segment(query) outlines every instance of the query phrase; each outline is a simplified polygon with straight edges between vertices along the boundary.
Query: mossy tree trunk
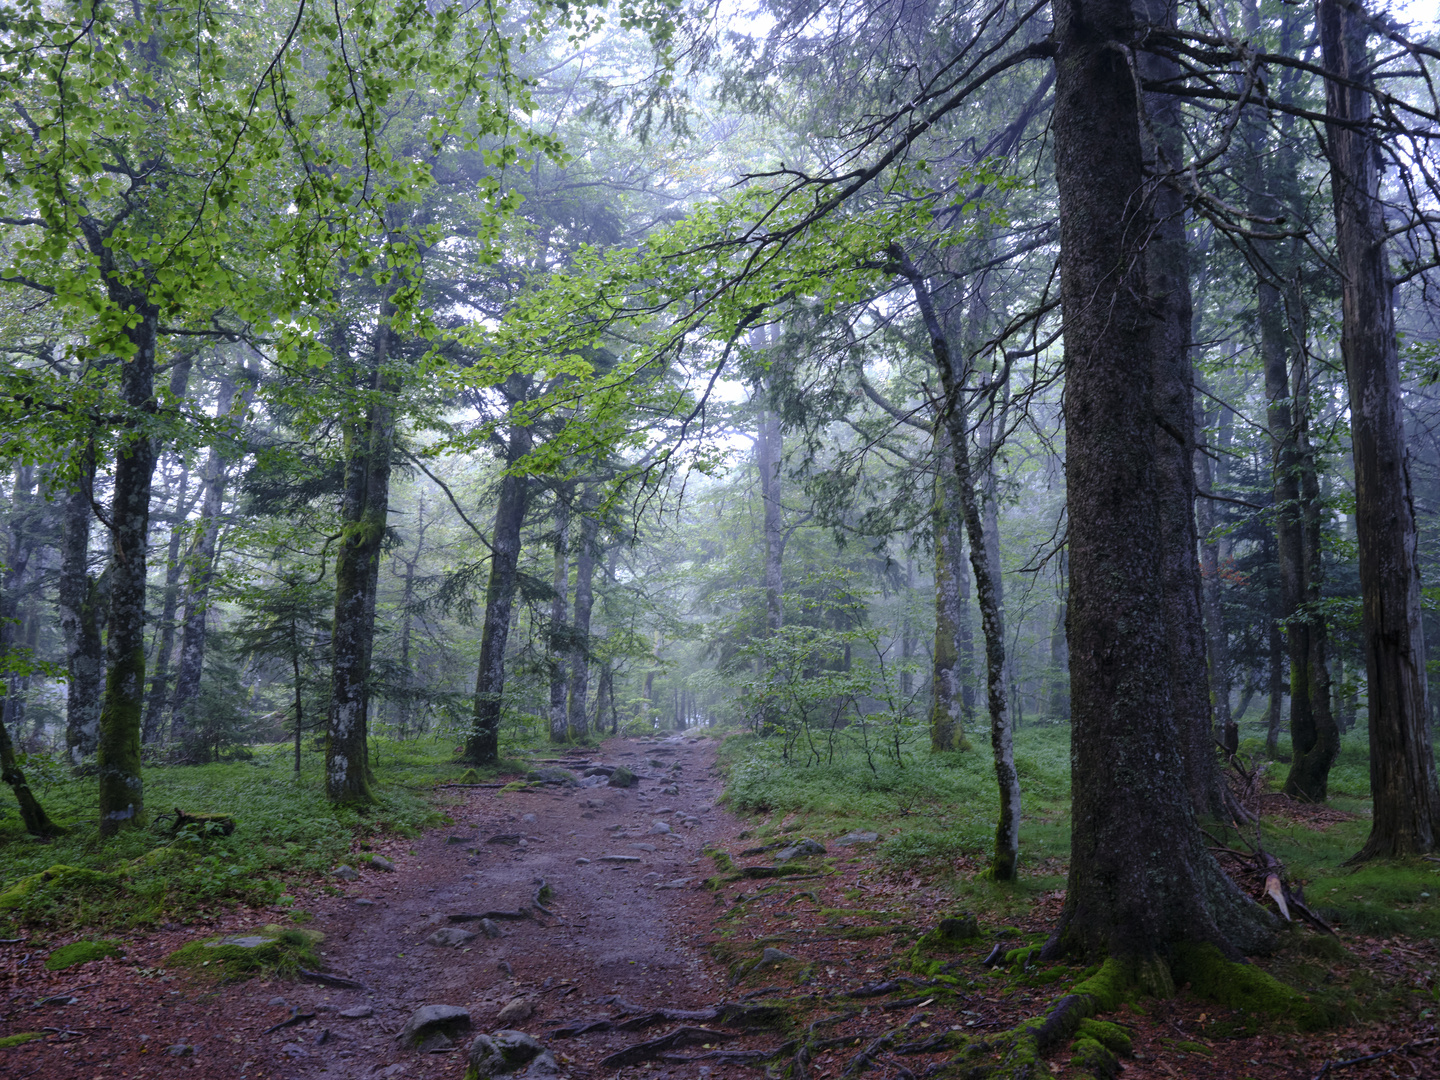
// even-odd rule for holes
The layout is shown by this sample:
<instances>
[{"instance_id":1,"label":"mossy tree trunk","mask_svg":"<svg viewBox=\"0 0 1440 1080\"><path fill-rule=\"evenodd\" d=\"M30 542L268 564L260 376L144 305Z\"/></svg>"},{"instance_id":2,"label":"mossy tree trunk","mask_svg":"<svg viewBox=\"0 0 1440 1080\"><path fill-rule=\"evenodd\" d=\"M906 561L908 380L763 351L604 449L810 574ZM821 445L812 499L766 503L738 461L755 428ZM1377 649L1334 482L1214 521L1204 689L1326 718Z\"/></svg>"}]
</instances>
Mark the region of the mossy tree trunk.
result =
<instances>
[{"instance_id":1,"label":"mossy tree trunk","mask_svg":"<svg viewBox=\"0 0 1440 1080\"><path fill-rule=\"evenodd\" d=\"M100 833L103 838L145 824L140 743L146 665L144 631L146 621L147 551L152 480L157 453L151 434L144 430L142 419L155 412L154 379L158 331L158 310L143 295L127 293L110 297L121 309L132 309L136 321L126 332L133 353L120 361L120 396L136 416L121 437L116 458L110 518L112 550L107 628L105 689L99 724L98 755ZM90 246L104 248L103 240L97 236Z\"/></svg>"},{"instance_id":2,"label":"mossy tree trunk","mask_svg":"<svg viewBox=\"0 0 1440 1080\"><path fill-rule=\"evenodd\" d=\"M152 744L159 738L170 679L170 662L176 639L176 619L180 598L180 580L184 564L180 557L181 542L185 532L184 525L191 504L187 499L189 492L189 469L182 463L173 491L174 501L169 524L169 535L166 550L165 578L158 639L154 651L153 667L142 726L142 744Z\"/></svg>"},{"instance_id":3,"label":"mossy tree trunk","mask_svg":"<svg viewBox=\"0 0 1440 1080\"><path fill-rule=\"evenodd\" d=\"M1435 850L1440 835L1440 797L1427 725L1427 693L1416 528L1401 407L1399 364L1386 246L1387 225L1379 189L1379 151L1367 127L1371 119L1369 16L1362 5L1333 0L1319 0L1319 28L1324 66L1337 77L1327 81L1327 136L1342 292L1343 323L1341 345L1349 393L1364 644L1369 702L1370 775L1373 804L1372 830L1357 859L1411 855Z\"/></svg>"},{"instance_id":4,"label":"mossy tree trunk","mask_svg":"<svg viewBox=\"0 0 1440 1080\"><path fill-rule=\"evenodd\" d=\"M934 427L935 465L934 505L931 517L935 565L935 625L929 731L932 751L948 751L968 746L965 731L967 716L962 655L961 626L968 618L968 611L961 606L969 599L962 596L962 586L968 585L968 573L964 565L963 521L956 470L947 430L938 422Z\"/></svg>"},{"instance_id":5,"label":"mossy tree trunk","mask_svg":"<svg viewBox=\"0 0 1440 1080\"><path fill-rule=\"evenodd\" d=\"M65 644L67 675L66 700L66 754L74 768L97 749L104 669L104 647L101 630L106 606L101 583L89 570L89 546L95 466L93 447L80 448L83 458L77 484L65 497L62 510L60 571L57 583L57 608Z\"/></svg>"},{"instance_id":6,"label":"mossy tree trunk","mask_svg":"<svg viewBox=\"0 0 1440 1080\"><path fill-rule=\"evenodd\" d=\"M336 585L332 643L333 659L326 745L326 797L333 803L360 805L373 802L368 753L369 678L373 644L380 558L387 528L391 464L396 434L395 403L402 384L392 354L397 293L402 285L402 272L394 269L379 303L376 327L363 365L342 361L356 376L351 417L346 426L346 467L341 511L342 531L336 555ZM343 329L336 329L334 352L343 359L349 355Z\"/></svg>"},{"instance_id":7,"label":"mossy tree trunk","mask_svg":"<svg viewBox=\"0 0 1440 1080\"><path fill-rule=\"evenodd\" d=\"M531 451L532 433L528 426L512 423L505 445L505 467L496 508L473 710L472 726L465 743L464 760L477 764L489 764L497 760L505 678L505 651L510 630L518 572L522 528L529 497L529 480L516 470L521 460ZM506 396L513 404L524 400L530 389L530 377L513 375L506 382Z\"/></svg>"},{"instance_id":8,"label":"mossy tree trunk","mask_svg":"<svg viewBox=\"0 0 1440 1080\"><path fill-rule=\"evenodd\" d=\"M568 736L567 693L568 687L567 666L570 650L567 645L570 629L568 625L570 526L570 502L573 497L574 483L563 482L556 485L553 518L554 530L552 592L548 648L549 676L549 734L551 743L564 743Z\"/></svg>"},{"instance_id":9,"label":"mossy tree trunk","mask_svg":"<svg viewBox=\"0 0 1440 1080\"><path fill-rule=\"evenodd\" d=\"M1060 220L1070 557L1069 634L1072 705L1073 846L1065 904L1046 954L1108 955L1158 971L1181 941L1209 941L1234 954L1263 944L1268 918L1223 873L1207 849L1187 783L1187 741L1172 688L1165 512L1177 497L1159 488L1174 473L1156 460L1158 425L1154 346L1157 310L1143 253L1155 226L1145 185L1139 99L1125 44L1137 30L1130 0L1077 0L1055 8L1056 100L1052 123Z\"/></svg>"}]
</instances>

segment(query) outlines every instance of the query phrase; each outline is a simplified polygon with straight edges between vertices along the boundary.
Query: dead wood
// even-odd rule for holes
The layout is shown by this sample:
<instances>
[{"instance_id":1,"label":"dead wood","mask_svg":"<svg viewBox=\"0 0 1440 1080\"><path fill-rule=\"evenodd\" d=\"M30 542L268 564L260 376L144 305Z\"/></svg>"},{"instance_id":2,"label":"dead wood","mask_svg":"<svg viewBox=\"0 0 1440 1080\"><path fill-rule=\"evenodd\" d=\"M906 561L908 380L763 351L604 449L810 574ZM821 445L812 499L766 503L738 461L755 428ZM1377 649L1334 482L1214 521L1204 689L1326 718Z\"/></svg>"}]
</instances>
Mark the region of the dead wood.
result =
<instances>
[{"instance_id":1,"label":"dead wood","mask_svg":"<svg viewBox=\"0 0 1440 1080\"><path fill-rule=\"evenodd\" d=\"M481 913L460 913L452 914L448 917L450 922L460 922L477 921L485 919L498 920L521 920L533 918L529 909L522 909L517 911L489 911Z\"/></svg>"},{"instance_id":2,"label":"dead wood","mask_svg":"<svg viewBox=\"0 0 1440 1080\"><path fill-rule=\"evenodd\" d=\"M713 1041L719 1041L736 1037L731 1033L705 1028L684 1026L656 1039L640 1043L610 1055L600 1061L599 1066L603 1069L619 1068L653 1059L664 1052L684 1046Z\"/></svg>"},{"instance_id":3,"label":"dead wood","mask_svg":"<svg viewBox=\"0 0 1440 1080\"><path fill-rule=\"evenodd\" d=\"M337 988L366 990L366 986L358 981L345 977L298 968L297 973L303 980Z\"/></svg>"}]
</instances>

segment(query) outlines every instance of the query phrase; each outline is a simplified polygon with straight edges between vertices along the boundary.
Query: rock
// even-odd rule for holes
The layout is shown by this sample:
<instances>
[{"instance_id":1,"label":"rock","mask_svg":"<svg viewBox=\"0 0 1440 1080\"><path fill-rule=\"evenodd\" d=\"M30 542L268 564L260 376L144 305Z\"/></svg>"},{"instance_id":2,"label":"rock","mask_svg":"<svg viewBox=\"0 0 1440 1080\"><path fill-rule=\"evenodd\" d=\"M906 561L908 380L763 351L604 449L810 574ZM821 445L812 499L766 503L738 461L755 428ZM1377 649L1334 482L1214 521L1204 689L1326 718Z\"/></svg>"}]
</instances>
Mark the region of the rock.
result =
<instances>
[{"instance_id":1,"label":"rock","mask_svg":"<svg viewBox=\"0 0 1440 1080\"><path fill-rule=\"evenodd\" d=\"M857 830L849 833L833 841L835 846L848 846L856 844L877 842L879 838L877 833Z\"/></svg>"},{"instance_id":2,"label":"rock","mask_svg":"<svg viewBox=\"0 0 1440 1080\"><path fill-rule=\"evenodd\" d=\"M683 826L687 828L695 828L699 826L700 822L698 819L691 817L692 818L687 818L682 821Z\"/></svg>"},{"instance_id":3,"label":"rock","mask_svg":"<svg viewBox=\"0 0 1440 1080\"><path fill-rule=\"evenodd\" d=\"M166 1053L174 1057L193 1056L194 1052L194 1045L179 1043L170 1045L166 1047Z\"/></svg>"},{"instance_id":4,"label":"rock","mask_svg":"<svg viewBox=\"0 0 1440 1080\"><path fill-rule=\"evenodd\" d=\"M649 831L651 835L665 835L669 834L673 831L671 826L667 822L661 821L655 821L652 825Z\"/></svg>"},{"instance_id":5,"label":"rock","mask_svg":"<svg viewBox=\"0 0 1440 1080\"><path fill-rule=\"evenodd\" d=\"M285 998L277 996L270 999L267 1004L273 1007L284 1007L288 1004Z\"/></svg>"},{"instance_id":6,"label":"rock","mask_svg":"<svg viewBox=\"0 0 1440 1080\"><path fill-rule=\"evenodd\" d=\"M680 889L689 885L692 879L686 878L680 878L658 885L657 889L667 890L670 889Z\"/></svg>"},{"instance_id":7,"label":"rock","mask_svg":"<svg viewBox=\"0 0 1440 1080\"><path fill-rule=\"evenodd\" d=\"M353 901L353 905L363 907L376 906L377 902L371 899L363 898L355 898Z\"/></svg>"},{"instance_id":8,"label":"rock","mask_svg":"<svg viewBox=\"0 0 1440 1080\"><path fill-rule=\"evenodd\" d=\"M674 808L668 807L661 807L652 811L656 815L675 813Z\"/></svg>"},{"instance_id":9,"label":"rock","mask_svg":"<svg viewBox=\"0 0 1440 1080\"><path fill-rule=\"evenodd\" d=\"M339 1011L338 1015L343 1018L350 1019L363 1019L372 1016L374 1012L373 1007L367 1004L353 1006Z\"/></svg>"},{"instance_id":10,"label":"rock","mask_svg":"<svg viewBox=\"0 0 1440 1080\"><path fill-rule=\"evenodd\" d=\"M534 1038L525 1033L512 1030L500 1030L491 1035L478 1035L469 1050L467 1077L483 1080L499 1075L514 1074L524 1069L520 1075L526 1078L552 1076L559 1071L553 1055Z\"/></svg>"},{"instance_id":11,"label":"rock","mask_svg":"<svg viewBox=\"0 0 1440 1080\"><path fill-rule=\"evenodd\" d=\"M380 1071L377 1075L385 1080L391 1080L407 1071L407 1065L396 1063Z\"/></svg>"},{"instance_id":12,"label":"rock","mask_svg":"<svg viewBox=\"0 0 1440 1080\"><path fill-rule=\"evenodd\" d=\"M646 843L634 843L630 845L632 848L648 852L654 852L656 849L655 845Z\"/></svg>"},{"instance_id":13,"label":"rock","mask_svg":"<svg viewBox=\"0 0 1440 1080\"><path fill-rule=\"evenodd\" d=\"M286 1043L281 1048L281 1052L291 1059L298 1059L308 1057L309 1055L305 1048L296 1043Z\"/></svg>"},{"instance_id":14,"label":"rock","mask_svg":"<svg viewBox=\"0 0 1440 1080\"><path fill-rule=\"evenodd\" d=\"M379 855L372 855L369 860L369 864L372 868L391 873L396 872L396 866L387 859Z\"/></svg>"},{"instance_id":15,"label":"rock","mask_svg":"<svg viewBox=\"0 0 1440 1080\"><path fill-rule=\"evenodd\" d=\"M499 845L516 846L520 844L523 838L520 834L497 834L487 839L486 844Z\"/></svg>"},{"instance_id":16,"label":"rock","mask_svg":"<svg viewBox=\"0 0 1440 1080\"><path fill-rule=\"evenodd\" d=\"M787 862L797 858L826 853L826 848L818 842L809 838L802 838L800 841L781 850L776 854L775 863Z\"/></svg>"},{"instance_id":17,"label":"rock","mask_svg":"<svg viewBox=\"0 0 1440 1080\"><path fill-rule=\"evenodd\" d=\"M659 881L662 875L657 872L652 872L646 874L642 880L647 883Z\"/></svg>"},{"instance_id":18,"label":"rock","mask_svg":"<svg viewBox=\"0 0 1440 1080\"><path fill-rule=\"evenodd\" d=\"M608 777L616 771L616 767L608 765L593 765L586 769L583 774L586 777L602 776Z\"/></svg>"},{"instance_id":19,"label":"rock","mask_svg":"<svg viewBox=\"0 0 1440 1080\"><path fill-rule=\"evenodd\" d=\"M360 877L359 872L347 865L341 864L331 871L332 876L344 880L356 880Z\"/></svg>"},{"instance_id":20,"label":"rock","mask_svg":"<svg viewBox=\"0 0 1440 1080\"><path fill-rule=\"evenodd\" d=\"M518 1024L530 1019L534 1012L534 1005L529 999L522 997L516 997L507 1002L498 1012L497 1019L501 1024Z\"/></svg>"},{"instance_id":21,"label":"rock","mask_svg":"<svg viewBox=\"0 0 1440 1080\"><path fill-rule=\"evenodd\" d=\"M641 856L617 855L601 855L597 861L611 863L637 863L641 861Z\"/></svg>"},{"instance_id":22,"label":"rock","mask_svg":"<svg viewBox=\"0 0 1440 1080\"><path fill-rule=\"evenodd\" d=\"M631 771L623 766L615 769L608 779L608 786L618 788L628 788L636 784L636 777Z\"/></svg>"},{"instance_id":23,"label":"rock","mask_svg":"<svg viewBox=\"0 0 1440 1080\"><path fill-rule=\"evenodd\" d=\"M678 796L680 792L678 786L679 785L671 784L661 788L661 794L667 795Z\"/></svg>"},{"instance_id":24,"label":"rock","mask_svg":"<svg viewBox=\"0 0 1440 1080\"><path fill-rule=\"evenodd\" d=\"M587 865L592 861L588 858L584 857L578 857L574 860L576 865Z\"/></svg>"},{"instance_id":25,"label":"rock","mask_svg":"<svg viewBox=\"0 0 1440 1080\"><path fill-rule=\"evenodd\" d=\"M455 927L443 927L424 939L429 944L442 947L457 947L475 938L477 934Z\"/></svg>"},{"instance_id":26,"label":"rock","mask_svg":"<svg viewBox=\"0 0 1440 1080\"><path fill-rule=\"evenodd\" d=\"M522 822L529 823L533 823L537 821L537 816L533 813L526 813L521 818Z\"/></svg>"},{"instance_id":27,"label":"rock","mask_svg":"<svg viewBox=\"0 0 1440 1080\"><path fill-rule=\"evenodd\" d=\"M398 1037L402 1044L413 1047L420 1045L433 1035L438 1034L453 1037L469 1030L472 1026L469 1012L462 1008L449 1005L426 1005L418 1009L412 1014Z\"/></svg>"},{"instance_id":28,"label":"rock","mask_svg":"<svg viewBox=\"0 0 1440 1080\"><path fill-rule=\"evenodd\" d=\"M488 918L484 918L479 921L479 926L480 930L487 938L494 939L502 936L501 928L492 920Z\"/></svg>"},{"instance_id":29,"label":"rock","mask_svg":"<svg viewBox=\"0 0 1440 1080\"><path fill-rule=\"evenodd\" d=\"M796 960L796 958L773 947L765 947L760 958L755 965L755 970Z\"/></svg>"},{"instance_id":30,"label":"rock","mask_svg":"<svg viewBox=\"0 0 1440 1080\"><path fill-rule=\"evenodd\" d=\"M607 786L609 778L607 774L596 774L594 775L588 775L578 782L578 786L584 788L595 788Z\"/></svg>"},{"instance_id":31,"label":"rock","mask_svg":"<svg viewBox=\"0 0 1440 1080\"><path fill-rule=\"evenodd\" d=\"M447 837L446 842L447 845L455 845L476 842L477 836L460 836L452 835Z\"/></svg>"},{"instance_id":32,"label":"rock","mask_svg":"<svg viewBox=\"0 0 1440 1080\"><path fill-rule=\"evenodd\" d=\"M568 786L575 786L577 782L575 777L567 770L559 767L547 767L532 771L527 774L527 780L548 784L552 784Z\"/></svg>"}]
</instances>

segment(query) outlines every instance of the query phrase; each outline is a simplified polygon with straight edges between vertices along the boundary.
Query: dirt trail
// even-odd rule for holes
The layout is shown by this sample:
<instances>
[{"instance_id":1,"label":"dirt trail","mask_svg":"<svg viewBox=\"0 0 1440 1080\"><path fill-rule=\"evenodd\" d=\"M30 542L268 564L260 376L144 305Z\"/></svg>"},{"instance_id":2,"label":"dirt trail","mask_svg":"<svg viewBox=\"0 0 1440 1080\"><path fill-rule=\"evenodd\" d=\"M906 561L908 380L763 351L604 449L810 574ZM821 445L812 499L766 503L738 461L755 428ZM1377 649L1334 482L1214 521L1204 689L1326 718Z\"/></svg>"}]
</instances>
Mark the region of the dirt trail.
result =
<instances>
[{"instance_id":1,"label":"dirt trail","mask_svg":"<svg viewBox=\"0 0 1440 1080\"><path fill-rule=\"evenodd\" d=\"M600 749L565 759L572 767L585 760L625 766L640 779L629 789L608 787L604 776L583 778L579 766L560 773L570 782L518 791L455 788L462 804L446 808L456 823L413 840L387 839L374 847L397 867L393 874L365 866L358 879L298 890L298 907L313 913L326 971L357 979L363 991L266 978L220 985L163 969L165 956L188 940L282 920L280 908L269 913L235 912L200 926L169 926L127 943L126 956L52 974L42 969L43 955L16 943L0 946L0 1035L43 1030L47 1038L0 1051L0 1076L102 1080L182 1076L190 1080L417 1080L461 1077L472 1034L506 1028L527 1031L552 1047L564 1075L585 1078L604 1055L647 1036L603 1031L555 1041L550 1035L561 1020L617 1016L615 997L643 1007L694 1008L724 997L724 975L704 949L716 899L698 885L713 869L701 853L705 843L731 840L742 825L715 805L722 789L709 740L676 738L611 742ZM437 1052L415 1052L394 1038L417 1007L450 1004L470 1011L474 1031ZM529 909L533 917L496 922L502 936L488 938L477 921L451 922L450 915ZM426 943L426 939L446 926L477 932L456 948ZM526 1019L499 1020L499 1009L519 997L534 1009ZM532 909L541 879L550 887L543 914ZM267 1031L296 1015L314 1017Z\"/></svg>"}]
</instances>

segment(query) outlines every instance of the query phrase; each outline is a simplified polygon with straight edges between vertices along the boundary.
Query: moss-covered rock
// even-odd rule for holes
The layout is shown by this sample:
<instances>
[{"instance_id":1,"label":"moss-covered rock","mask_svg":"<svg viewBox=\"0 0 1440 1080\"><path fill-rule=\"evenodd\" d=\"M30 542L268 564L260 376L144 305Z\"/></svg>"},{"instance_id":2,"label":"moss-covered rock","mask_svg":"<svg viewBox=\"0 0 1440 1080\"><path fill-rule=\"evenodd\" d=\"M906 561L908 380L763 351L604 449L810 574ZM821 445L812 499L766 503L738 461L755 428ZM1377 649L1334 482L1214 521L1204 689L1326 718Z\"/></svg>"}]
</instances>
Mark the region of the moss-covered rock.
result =
<instances>
[{"instance_id":1,"label":"moss-covered rock","mask_svg":"<svg viewBox=\"0 0 1440 1080\"><path fill-rule=\"evenodd\" d=\"M1091 1039L1099 1043L1115 1054L1122 1056L1130 1056L1133 1052L1133 1044L1129 1033L1118 1024L1088 1017L1081 1020L1077 1028L1077 1036Z\"/></svg>"},{"instance_id":2,"label":"moss-covered rock","mask_svg":"<svg viewBox=\"0 0 1440 1080\"><path fill-rule=\"evenodd\" d=\"M465 771L459 778L457 782L464 784L475 784L481 782L478 772L473 767Z\"/></svg>"},{"instance_id":3,"label":"moss-covered rock","mask_svg":"<svg viewBox=\"0 0 1440 1080\"><path fill-rule=\"evenodd\" d=\"M45 963L46 970L62 970L107 957L119 957L123 953L116 942L106 941L80 941L59 948L50 952Z\"/></svg>"},{"instance_id":4,"label":"moss-covered rock","mask_svg":"<svg viewBox=\"0 0 1440 1080\"><path fill-rule=\"evenodd\" d=\"M313 948L325 937L317 931L270 924L255 932L217 937L190 943L170 954L166 962L174 967L212 968L229 978L269 972L288 975L303 967L310 968L320 964Z\"/></svg>"},{"instance_id":5,"label":"moss-covered rock","mask_svg":"<svg viewBox=\"0 0 1440 1080\"><path fill-rule=\"evenodd\" d=\"M966 913L960 916L943 918L936 927L922 936L917 942L917 948L923 951L936 952L953 952L971 943L981 933L977 919L973 914Z\"/></svg>"},{"instance_id":6,"label":"moss-covered rock","mask_svg":"<svg viewBox=\"0 0 1440 1080\"><path fill-rule=\"evenodd\" d=\"M7 1048L19 1046L32 1041L43 1039L45 1036L45 1032L22 1032L0 1037L0 1048Z\"/></svg>"},{"instance_id":7,"label":"moss-covered rock","mask_svg":"<svg viewBox=\"0 0 1440 1080\"><path fill-rule=\"evenodd\" d=\"M1084 1035L1073 1041L1071 1048L1072 1052L1071 1065L1086 1075L1097 1080L1112 1080L1120 1072L1120 1064L1115 1054L1100 1042Z\"/></svg>"},{"instance_id":8,"label":"moss-covered rock","mask_svg":"<svg viewBox=\"0 0 1440 1080\"><path fill-rule=\"evenodd\" d=\"M44 907L60 896L72 897L81 893L97 894L112 893L121 887L120 875L61 864L57 864L39 873L22 878L0 895L0 910L31 914Z\"/></svg>"},{"instance_id":9,"label":"moss-covered rock","mask_svg":"<svg viewBox=\"0 0 1440 1080\"><path fill-rule=\"evenodd\" d=\"M618 766L610 776L607 782L607 786L618 788L628 788L636 784L636 777L630 770L623 766Z\"/></svg>"}]
</instances>

